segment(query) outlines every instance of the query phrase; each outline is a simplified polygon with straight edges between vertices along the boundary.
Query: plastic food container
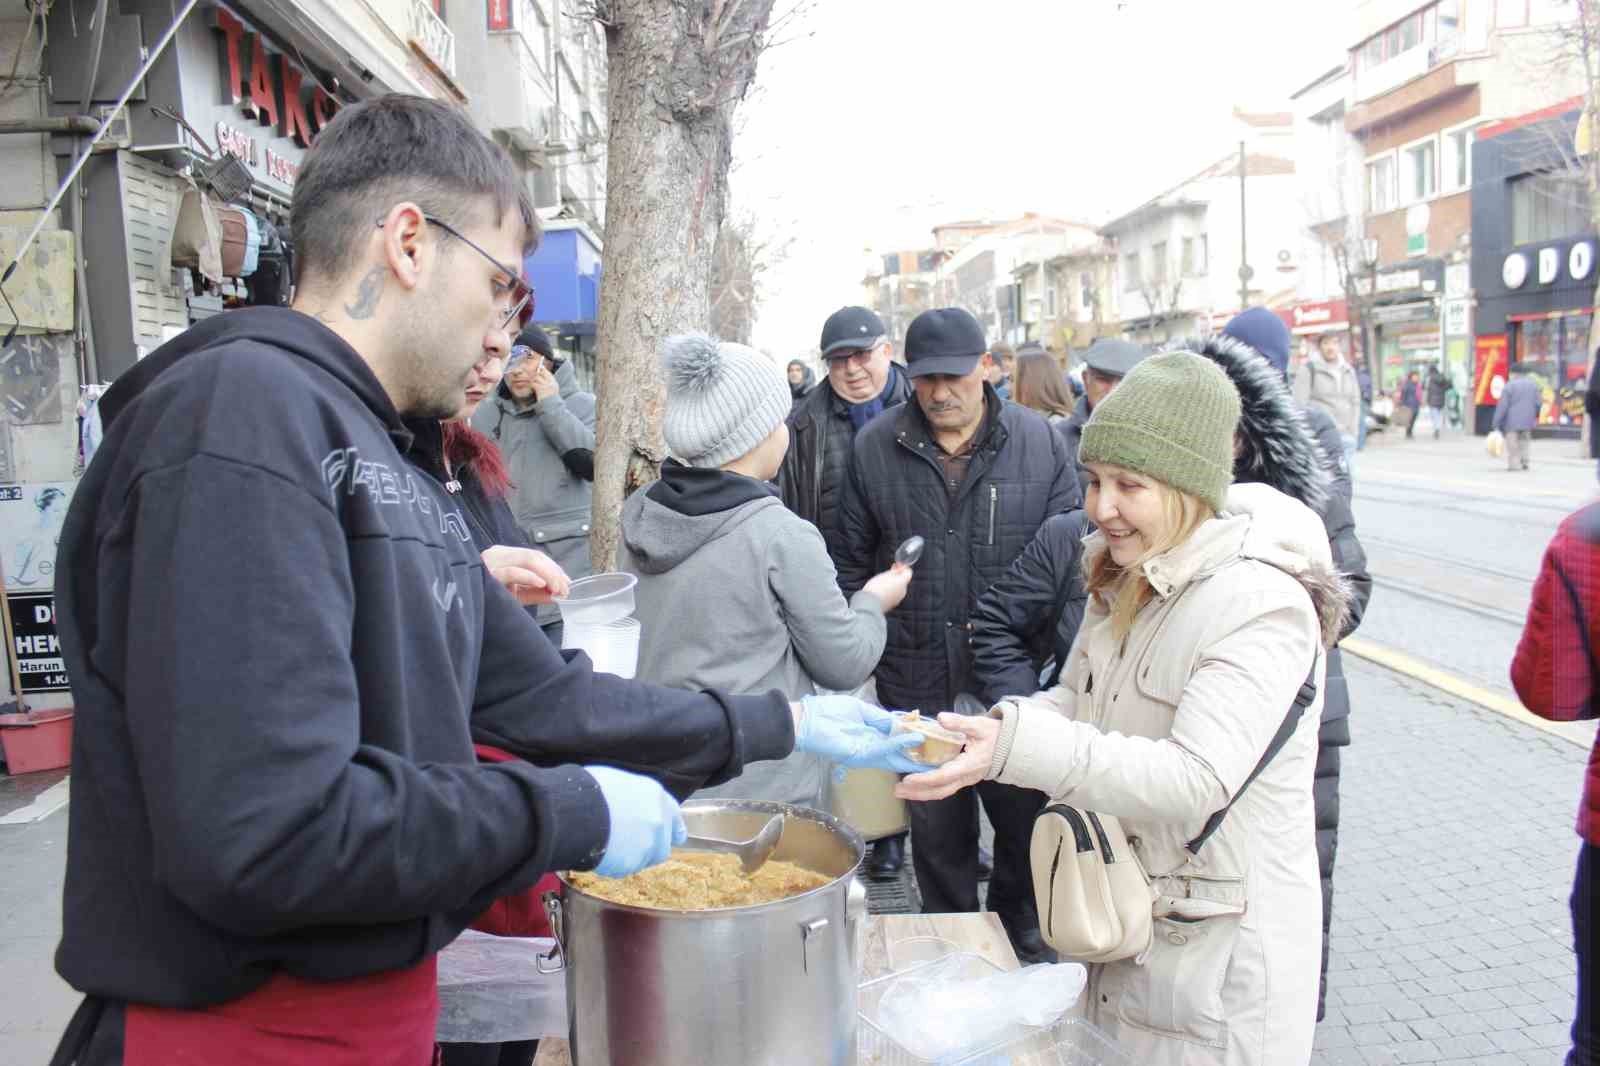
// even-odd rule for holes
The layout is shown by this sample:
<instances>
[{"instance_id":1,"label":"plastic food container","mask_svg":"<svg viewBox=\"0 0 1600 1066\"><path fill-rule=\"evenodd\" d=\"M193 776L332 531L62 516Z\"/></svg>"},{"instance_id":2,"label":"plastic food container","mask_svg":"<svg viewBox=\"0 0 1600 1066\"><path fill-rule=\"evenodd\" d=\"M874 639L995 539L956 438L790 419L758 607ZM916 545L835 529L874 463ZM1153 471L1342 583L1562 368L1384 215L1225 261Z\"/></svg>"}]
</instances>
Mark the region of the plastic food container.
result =
<instances>
[{"instance_id":1,"label":"plastic food container","mask_svg":"<svg viewBox=\"0 0 1600 1066\"><path fill-rule=\"evenodd\" d=\"M939 766L956 757L965 745L966 738L964 734L946 729L933 720L921 717L920 712L912 711L896 716L892 728L892 733L899 734L915 732L924 736L924 742L919 746L908 749L905 753L911 760L931 766Z\"/></svg>"},{"instance_id":2,"label":"plastic food container","mask_svg":"<svg viewBox=\"0 0 1600 1066\"><path fill-rule=\"evenodd\" d=\"M634 591L637 581L636 576L628 573L612 572L581 578L572 582L567 596L555 601L565 625L602 625L616 622L631 616L635 608Z\"/></svg>"},{"instance_id":3,"label":"plastic food container","mask_svg":"<svg viewBox=\"0 0 1600 1066\"><path fill-rule=\"evenodd\" d=\"M581 650L588 654L596 672L611 674L626 679L632 679L636 672L642 626L636 618L624 617L611 622L596 624L564 623L562 644L563 648Z\"/></svg>"},{"instance_id":4,"label":"plastic food container","mask_svg":"<svg viewBox=\"0 0 1600 1066\"><path fill-rule=\"evenodd\" d=\"M936 1059L920 1058L893 1040L878 1024L878 1007L885 993L898 982L934 966L958 967L963 975L976 980L1000 973L1002 969L979 955L960 953L866 982L859 988L858 1066L1056 1066L1133 1066L1133 1060L1118 1048L1101 1030L1071 1013L1050 1026L1030 1027L1018 1024L1000 1038L985 1045Z\"/></svg>"}]
</instances>

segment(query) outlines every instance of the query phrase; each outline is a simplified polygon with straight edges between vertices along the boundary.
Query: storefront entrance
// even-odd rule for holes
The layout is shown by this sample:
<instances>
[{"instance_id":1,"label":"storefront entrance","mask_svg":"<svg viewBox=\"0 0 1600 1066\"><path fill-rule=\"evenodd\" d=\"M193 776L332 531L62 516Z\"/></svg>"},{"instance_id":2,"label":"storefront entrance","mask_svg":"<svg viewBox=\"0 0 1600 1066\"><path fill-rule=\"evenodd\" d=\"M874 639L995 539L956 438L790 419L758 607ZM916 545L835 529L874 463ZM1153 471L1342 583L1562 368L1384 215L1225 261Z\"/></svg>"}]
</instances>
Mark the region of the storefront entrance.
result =
<instances>
[{"instance_id":1,"label":"storefront entrance","mask_svg":"<svg viewBox=\"0 0 1600 1066\"><path fill-rule=\"evenodd\" d=\"M1508 320L1509 343L1514 363L1520 364L1529 375L1541 385L1544 395L1539 417L1540 426L1581 427L1584 415L1583 401L1588 369L1587 345L1593 309L1532 315L1512 315Z\"/></svg>"}]
</instances>

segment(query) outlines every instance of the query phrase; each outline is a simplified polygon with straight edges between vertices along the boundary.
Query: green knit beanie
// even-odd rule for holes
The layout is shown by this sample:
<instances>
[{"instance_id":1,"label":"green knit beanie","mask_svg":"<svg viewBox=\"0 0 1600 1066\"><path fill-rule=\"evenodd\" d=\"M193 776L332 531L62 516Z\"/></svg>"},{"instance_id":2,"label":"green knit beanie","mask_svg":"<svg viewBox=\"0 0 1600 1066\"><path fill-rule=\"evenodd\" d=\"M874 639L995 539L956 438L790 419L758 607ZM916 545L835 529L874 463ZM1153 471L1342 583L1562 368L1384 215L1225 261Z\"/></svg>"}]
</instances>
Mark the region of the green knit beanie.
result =
<instances>
[{"instance_id":1,"label":"green knit beanie","mask_svg":"<svg viewBox=\"0 0 1600 1066\"><path fill-rule=\"evenodd\" d=\"M1141 361L1094 409L1082 432L1078 461L1113 465L1142 474L1201 499L1220 512L1232 478L1235 430L1240 416L1240 397L1235 387L1217 363L1192 353L1180 351L1156 354Z\"/></svg>"}]
</instances>

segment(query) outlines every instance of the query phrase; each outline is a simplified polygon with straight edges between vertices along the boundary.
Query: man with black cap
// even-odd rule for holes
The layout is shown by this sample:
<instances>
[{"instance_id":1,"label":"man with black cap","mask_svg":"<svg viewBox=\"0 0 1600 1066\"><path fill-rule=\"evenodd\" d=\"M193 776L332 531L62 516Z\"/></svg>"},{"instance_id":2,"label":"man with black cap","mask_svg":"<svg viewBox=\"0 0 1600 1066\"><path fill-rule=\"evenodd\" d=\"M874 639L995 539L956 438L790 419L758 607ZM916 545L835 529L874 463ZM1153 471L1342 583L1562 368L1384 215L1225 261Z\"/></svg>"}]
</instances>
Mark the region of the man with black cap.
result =
<instances>
[{"instance_id":1,"label":"man with black cap","mask_svg":"<svg viewBox=\"0 0 1600 1066\"><path fill-rule=\"evenodd\" d=\"M826 387L814 387L796 400L788 419L790 442L779 476L781 498L790 510L818 527L831 554L837 557L839 544L839 503L848 474L849 457L857 431L883 411L903 404L912 394L911 383L901 367L891 361L893 347L881 318L866 307L846 306L832 313L823 324L819 348L826 371ZM866 867L873 877L893 877L904 867L904 833L877 841Z\"/></svg>"},{"instance_id":2,"label":"man with black cap","mask_svg":"<svg viewBox=\"0 0 1600 1066\"><path fill-rule=\"evenodd\" d=\"M857 436L840 515L840 546L834 557L844 590L853 592L891 563L897 546L912 535L924 538L925 548L906 598L888 622L886 649L875 673L880 703L927 714L952 710L982 713L971 648L972 614L982 593L1008 569L1047 518L1077 506L1081 495L1062 441L1042 416L1024 407L1004 402L986 380L993 362L980 324L965 310L945 307L917 315L906 334L905 354L916 399L871 421ZM1028 852L1032 824L1044 795L989 782L941 801L911 804L913 858L925 912L977 911L979 799L996 831L988 907L999 916L1020 956L1031 962L1047 957L1032 899Z\"/></svg>"},{"instance_id":3,"label":"man with black cap","mask_svg":"<svg viewBox=\"0 0 1600 1066\"><path fill-rule=\"evenodd\" d=\"M1135 343L1113 338L1101 338L1093 343L1084 357L1083 385L1085 393L1078 401L1071 416L1056 427L1066 440L1070 465L1079 479L1080 493L1086 493L1088 474L1078 466L1077 458L1082 431L1095 405L1115 388L1126 375L1146 354L1143 348Z\"/></svg>"}]
</instances>

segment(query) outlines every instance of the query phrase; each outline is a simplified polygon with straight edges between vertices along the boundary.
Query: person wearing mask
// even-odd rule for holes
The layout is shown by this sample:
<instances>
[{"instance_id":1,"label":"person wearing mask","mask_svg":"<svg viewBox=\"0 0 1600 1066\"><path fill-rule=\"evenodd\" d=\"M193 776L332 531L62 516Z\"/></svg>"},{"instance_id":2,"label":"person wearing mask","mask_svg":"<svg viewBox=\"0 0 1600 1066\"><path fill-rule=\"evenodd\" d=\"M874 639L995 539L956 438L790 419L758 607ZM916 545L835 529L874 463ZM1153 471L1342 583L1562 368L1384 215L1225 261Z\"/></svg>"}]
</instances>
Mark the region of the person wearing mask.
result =
<instances>
[{"instance_id":1,"label":"person wearing mask","mask_svg":"<svg viewBox=\"0 0 1600 1066\"><path fill-rule=\"evenodd\" d=\"M592 517L592 490L596 408L594 395L579 388L572 362L557 357L544 330L534 325L519 333L501 383L473 417L472 426L495 441L504 457L511 485L510 501L516 521L530 544L548 555L574 580L592 574L589 541ZM538 621L557 648L562 644L560 609L548 604L538 610Z\"/></svg>"},{"instance_id":2,"label":"person wearing mask","mask_svg":"<svg viewBox=\"0 0 1600 1066\"><path fill-rule=\"evenodd\" d=\"M925 712L981 708L971 642L974 610L982 593L1003 575L1049 517L1070 510L1079 498L1061 437L1036 413L1001 400L989 380L991 361L982 329L971 313L946 307L919 313L907 330L905 352L915 400L875 418L857 437L841 515L842 546L835 558L842 587L851 595L890 564L897 546L915 534L926 544L905 602L889 617L886 650L875 672L878 698L885 706ZM1031 825L1043 801L1037 792L987 785L977 794L910 806L914 868L927 913L978 910L978 802L982 802L996 831L988 900L1023 958L1038 960L1048 952L1038 934L1027 859Z\"/></svg>"},{"instance_id":3,"label":"person wearing mask","mask_svg":"<svg viewBox=\"0 0 1600 1066\"><path fill-rule=\"evenodd\" d=\"M825 387L811 388L793 409L788 420L790 443L778 477L782 502L792 512L816 526L832 556L836 557L840 542L839 507L849 469L850 455L857 432L877 415L903 404L913 391L903 368L891 360L893 349L881 318L865 307L850 306L834 311L823 323L819 347L826 372ZM899 876L904 867L905 834L897 834L875 841L865 865L870 876L881 879Z\"/></svg>"},{"instance_id":4,"label":"person wearing mask","mask_svg":"<svg viewBox=\"0 0 1600 1066\"><path fill-rule=\"evenodd\" d=\"M1191 348L1223 369L1242 397L1242 412L1237 434L1233 477L1237 484L1264 483L1311 508L1322 519L1335 566L1350 585L1349 610L1338 637L1342 641L1358 628L1373 590L1365 554L1357 535L1347 468L1338 447L1338 434L1325 412L1297 407L1292 400L1277 356L1288 351L1289 332L1283 321L1269 311L1250 328L1226 326L1224 332L1192 343ZM1328 652L1313 783L1319 868L1323 893L1323 942L1317 1019L1324 1015L1340 808L1339 796L1342 750L1351 743L1349 686L1342 669L1342 653L1336 644ZM1258 349L1238 339L1236 333L1249 333L1262 348Z\"/></svg>"},{"instance_id":5,"label":"person wearing mask","mask_svg":"<svg viewBox=\"0 0 1600 1066\"><path fill-rule=\"evenodd\" d=\"M1311 782L1327 645L1337 638L1348 594L1333 564L1323 526L1311 509L1263 484L1231 484L1241 399L1221 368L1192 352L1165 352L1148 357L1097 409L1083 432L1080 456L1092 475L1087 512L1098 528L1085 545L1089 606L1058 685L1037 695L1004 699L984 717L941 715L940 723L967 735L964 752L937 770L906 777L897 790L909 801L933 801L991 781L1044 791L1052 800L1118 817L1155 892L1153 940L1137 956L1091 967L1087 1017L1140 1066L1307 1066L1315 1029L1320 909ZM1201 848L1186 848L1212 815L1231 804L1229 814ZM1298 723L1291 714L1307 684L1316 690ZM1251 788L1243 783L1267 758Z\"/></svg>"},{"instance_id":6,"label":"person wearing mask","mask_svg":"<svg viewBox=\"0 0 1600 1066\"><path fill-rule=\"evenodd\" d=\"M1565 518L1545 551L1534 587L1526 622L1511 665L1510 676L1517 695L1528 710L1550 721L1592 720L1600 711L1600 668L1595 649L1600 646L1600 504L1592 504ZM1581 841L1570 902L1577 971L1577 997L1567 1066L1594 1066L1600 1062L1600 925L1595 921L1600 912L1600 744L1598 740L1589 760L1575 828Z\"/></svg>"},{"instance_id":7,"label":"person wearing mask","mask_svg":"<svg viewBox=\"0 0 1600 1066\"><path fill-rule=\"evenodd\" d=\"M1341 444L1347 465L1356 449L1361 419L1360 386L1355 371L1345 357L1336 334L1331 332L1321 335L1315 352L1294 377L1294 398L1301 406L1321 409L1332 418L1341 438Z\"/></svg>"},{"instance_id":8,"label":"person wearing mask","mask_svg":"<svg viewBox=\"0 0 1600 1066\"><path fill-rule=\"evenodd\" d=\"M795 700L822 689L849 692L867 682L885 646L885 613L898 606L911 579L911 569L897 566L875 576L847 602L837 586L833 566L817 528L784 508L771 481L788 447L787 402L782 375L760 352L697 332L669 337L660 347L667 388L663 433L670 452L659 481L625 501L621 525L620 569L638 575L635 616L641 626L638 678L670 687L738 692L782 691ZM733 781L697 794L703 797L758 799L819 807L827 767L816 757L798 753L782 760L760 764Z\"/></svg>"},{"instance_id":9,"label":"person wearing mask","mask_svg":"<svg viewBox=\"0 0 1600 1066\"><path fill-rule=\"evenodd\" d=\"M1532 432L1538 423L1540 410L1543 404L1543 390L1539 383L1530 377L1521 363L1510 367L1511 379L1505 386L1496 407L1492 427L1504 435L1507 470L1530 470Z\"/></svg>"},{"instance_id":10,"label":"person wearing mask","mask_svg":"<svg viewBox=\"0 0 1600 1066\"><path fill-rule=\"evenodd\" d=\"M1446 399L1449 389L1449 383L1438 366L1429 366L1426 386L1426 400L1430 413L1434 439L1439 440L1444 424Z\"/></svg>"},{"instance_id":11,"label":"person wearing mask","mask_svg":"<svg viewBox=\"0 0 1600 1066\"><path fill-rule=\"evenodd\" d=\"M1021 352L1017 358L1013 398L1014 402L1038 412L1065 434L1065 424L1072 418L1075 400L1055 360L1042 350Z\"/></svg>"},{"instance_id":12,"label":"person wearing mask","mask_svg":"<svg viewBox=\"0 0 1600 1066\"><path fill-rule=\"evenodd\" d=\"M1080 498L1087 485L1087 474L1078 463L1077 454L1082 431L1096 405L1107 396L1145 355L1144 349L1135 343L1113 338L1102 338L1095 341L1084 355L1082 371L1083 395L1075 404L1072 414L1062 429L1072 469L1076 471L1080 486Z\"/></svg>"},{"instance_id":13,"label":"person wearing mask","mask_svg":"<svg viewBox=\"0 0 1600 1066\"><path fill-rule=\"evenodd\" d=\"M624 876L664 860L685 832L678 798L798 749L849 765L911 770L884 712L851 698L697 693L644 685L593 672L586 655L559 653L481 559L458 501L403 457L415 441L404 419L454 420L531 295L515 266L537 246L538 218L512 160L454 106L392 93L346 106L323 128L300 168L291 211L298 282L293 307L248 308L209 318L145 357L102 396L105 440L86 470L60 536L55 589L61 650L74 691L74 764L95 768L76 783L69 826L58 971L84 995L56 1054L81 1066L152 1066L179 1061L299 1065L314 1046L346 1062L426 1066L434 1056L436 954L492 902L525 890L554 869ZM567 578L537 551L511 549L532 580L513 580L529 603L563 593ZM476 763L474 739L528 760Z\"/></svg>"},{"instance_id":14,"label":"person wearing mask","mask_svg":"<svg viewBox=\"0 0 1600 1066\"><path fill-rule=\"evenodd\" d=\"M787 380L791 395L791 412L798 408L804 396L814 383L814 376L810 367L803 361L799 359L791 360L787 367Z\"/></svg>"}]
</instances>

